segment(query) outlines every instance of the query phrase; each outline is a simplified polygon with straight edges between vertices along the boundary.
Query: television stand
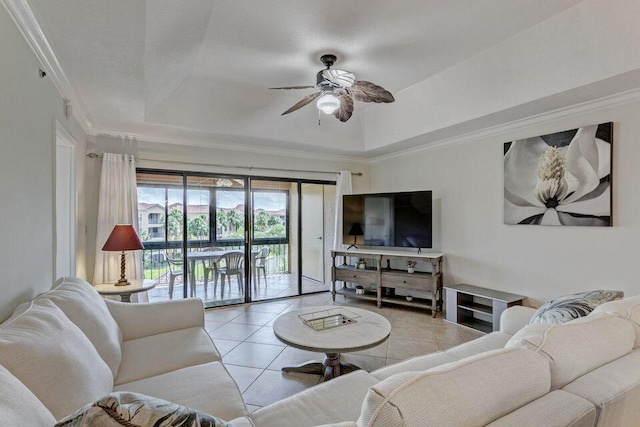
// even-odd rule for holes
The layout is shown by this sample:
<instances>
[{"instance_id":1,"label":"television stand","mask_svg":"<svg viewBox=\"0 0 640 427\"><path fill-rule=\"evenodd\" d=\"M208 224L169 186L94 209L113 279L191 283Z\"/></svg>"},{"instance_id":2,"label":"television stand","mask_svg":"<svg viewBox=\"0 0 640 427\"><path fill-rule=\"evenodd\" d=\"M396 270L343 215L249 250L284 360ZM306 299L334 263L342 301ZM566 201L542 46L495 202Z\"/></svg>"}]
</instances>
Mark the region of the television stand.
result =
<instances>
[{"instance_id":1,"label":"television stand","mask_svg":"<svg viewBox=\"0 0 640 427\"><path fill-rule=\"evenodd\" d=\"M331 250L332 260L332 298L334 302L337 295L341 295L375 301L380 309L383 303L396 304L427 309L431 311L432 316L436 318L436 313L443 310L443 278L442 269L444 254L438 253L419 253L403 251L363 250ZM391 263L393 259L402 261L406 267L407 261L426 262L431 265L431 272L419 271L410 274L406 269L391 269ZM346 257L374 258L376 265L362 270L346 264ZM431 298L408 297L395 294L397 289L431 293ZM368 286L371 290L362 294L357 294L355 290L346 287L347 282ZM343 282L341 289L336 286L337 280ZM382 261L386 259L386 268L382 268ZM341 266L335 261L342 257Z\"/></svg>"}]
</instances>

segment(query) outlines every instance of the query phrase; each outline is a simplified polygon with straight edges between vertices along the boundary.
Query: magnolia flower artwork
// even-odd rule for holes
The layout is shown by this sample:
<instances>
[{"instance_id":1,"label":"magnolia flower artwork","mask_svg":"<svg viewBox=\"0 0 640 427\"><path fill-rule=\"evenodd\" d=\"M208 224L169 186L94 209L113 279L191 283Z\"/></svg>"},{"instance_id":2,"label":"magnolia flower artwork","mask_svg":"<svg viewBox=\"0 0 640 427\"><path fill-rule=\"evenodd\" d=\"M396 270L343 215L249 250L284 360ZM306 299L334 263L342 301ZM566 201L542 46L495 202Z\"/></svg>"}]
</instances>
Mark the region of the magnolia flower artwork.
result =
<instances>
[{"instance_id":1,"label":"magnolia flower artwork","mask_svg":"<svg viewBox=\"0 0 640 427\"><path fill-rule=\"evenodd\" d=\"M612 132L613 124L609 122L551 134L504 143L504 224L512 224L583 226L611 226L611 162Z\"/></svg>"}]
</instances>

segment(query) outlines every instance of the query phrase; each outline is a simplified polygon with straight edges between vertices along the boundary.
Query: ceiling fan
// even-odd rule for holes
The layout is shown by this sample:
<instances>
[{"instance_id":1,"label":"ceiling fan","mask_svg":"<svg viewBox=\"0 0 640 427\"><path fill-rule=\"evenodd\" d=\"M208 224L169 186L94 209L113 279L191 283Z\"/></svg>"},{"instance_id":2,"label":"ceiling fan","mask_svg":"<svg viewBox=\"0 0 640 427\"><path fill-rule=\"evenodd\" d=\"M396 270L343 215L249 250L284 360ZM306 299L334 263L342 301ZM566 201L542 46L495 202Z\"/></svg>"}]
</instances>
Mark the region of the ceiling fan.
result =
<instances>
[{"instance_id":1,"label":"ceiling fan","mask_svg":"<svg viewBox=\"0 0 640 427\"><path fill-rule=\"evenodd\" d=\"M356 81L354 74L348 71L331 68L337 59L335 55L326 54L319 59L327 67L316 74L317 82L315 86L294 86L269 88L286 90L297 89L304 89L319 88L319 91L303 98L281 115L285 115L297 110L317 99L317 108L327 114L332 114L342 122L347 122L352 115L354 107L353 99L364 102L389 103L396 101L390 92L379 86L367 81Z\"/></svg>"}]
</instances>

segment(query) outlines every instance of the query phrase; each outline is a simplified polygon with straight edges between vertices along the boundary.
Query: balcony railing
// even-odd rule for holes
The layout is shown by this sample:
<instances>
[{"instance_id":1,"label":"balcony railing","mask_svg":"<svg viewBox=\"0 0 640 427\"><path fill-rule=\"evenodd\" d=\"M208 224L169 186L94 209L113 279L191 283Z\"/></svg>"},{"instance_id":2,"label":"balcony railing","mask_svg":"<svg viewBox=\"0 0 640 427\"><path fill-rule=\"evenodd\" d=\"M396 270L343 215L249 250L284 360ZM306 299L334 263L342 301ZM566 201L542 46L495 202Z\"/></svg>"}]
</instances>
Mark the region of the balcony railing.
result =
<instances>
[{"instance_id":1,"label":"balcony railing","mask_svg":"<svg viewBox=\"0 0 640 427\"><path fill-rule=\"evenodd\" d=\"M143 249L143 262L144 278L157 280L157 287L168 286L170 277L170 266L166 258L167 251L173 259L180 258L181 251L174 248ZM282 274L290 272L289 263L289 245L285 243L284 244L254 245L254 250L258 250L267 245L270 249L269 254L265 261L266 274ZM203 280L203 270L201 262L196 262L196 282ZM224 250L242 250L243 248L239 246L227 246ZM183 279L182 275L176 278L176 283L181 284ZM174 270L183 270L180 266L172 266ZM193 248L189 250L195 251L199 249Z\"/></svg>"}]
</instances>

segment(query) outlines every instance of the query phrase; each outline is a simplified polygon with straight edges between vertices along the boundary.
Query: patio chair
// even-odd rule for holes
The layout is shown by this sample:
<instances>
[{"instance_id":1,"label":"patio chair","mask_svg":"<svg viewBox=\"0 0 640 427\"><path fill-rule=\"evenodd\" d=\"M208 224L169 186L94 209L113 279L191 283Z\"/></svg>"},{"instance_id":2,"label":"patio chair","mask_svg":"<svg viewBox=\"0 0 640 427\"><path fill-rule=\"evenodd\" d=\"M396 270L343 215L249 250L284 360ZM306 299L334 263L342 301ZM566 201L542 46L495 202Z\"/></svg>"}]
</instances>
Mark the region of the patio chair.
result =
<instances>
[{"instance_id":1,"label":"patio chair","mask_svg":"<svg viewBox=\"0 0 640 427\"><path fill-rule=\"evenodd\" d=\"M169 298L172 299L173 295L174 286L176 277L183 276L183 283L185 282L184 278L183 263L182 257L178 258L175 258L170 255L168 250L164 250L165 258L168 264L169 270Z\"/></svg>"},{"instance_id":2,"label":"patio chair","mask_svg":"<svg viewBox=\"0 0 640 427\"><path fill-rule=\"evenodd\" d=\"M204 276L204 288L205 296L206 298L209 279L209 274L213 272L214 286L214 296L215 294L215 288L216 290L219 274L219 268L220 258L210 258L212 259L202 260ZM205 248L201 251L206 252L211 252L224 251L224 248L220 247L212 247L208 248Z\"/></svg>"},{"instance_id":3,"label":"patio chair","mask_svg":"<svg viewBox=\"0 0 640 427\"><path fill-rule=\"evenodd\" d=\"M270 247L266 246L261 248L255 258L255 269L256 273L257 285L260 286L260 270L262 270L265 283L265 287L267 286L266 267L266 259L270 252Z\"/></svg>"},{"instance_id":4,"label":"patio chair","mask_svg":"<svg viewBox=\"0 0 640 427\"><path fill-rule=\"evenodd\" d=\"M243 293L243 289L244 261L244 253L241 251L230 251L225 254L222 259L224 262L224 266L217 268L221 278L221 297L224 293L225 277L226 277L230 288L231 286L231 276L235 275L238 281L238 289L240 293ZM216 284L214 281L214 295L216 288Z\"/></svg>"}]
</instances>

